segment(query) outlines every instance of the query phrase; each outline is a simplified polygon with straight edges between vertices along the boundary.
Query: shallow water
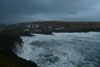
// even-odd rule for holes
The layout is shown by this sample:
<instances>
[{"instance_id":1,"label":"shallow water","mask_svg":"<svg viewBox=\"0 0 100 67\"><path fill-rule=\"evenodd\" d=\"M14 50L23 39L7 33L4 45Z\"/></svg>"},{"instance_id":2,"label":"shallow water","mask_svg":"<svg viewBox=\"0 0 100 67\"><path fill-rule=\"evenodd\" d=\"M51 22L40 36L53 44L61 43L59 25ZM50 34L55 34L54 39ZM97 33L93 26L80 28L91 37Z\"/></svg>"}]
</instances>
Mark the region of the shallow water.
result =
<instances>
[{"instance_id":1,"label":"shallow water","mask_svg":"<svg viewBox=\"0 0 100 67\"><path fill-rule=\"evenodd\" d=\"M21 37L24 42L22 47L18 48L18 50L17 55L25 59L30 60L31 60L37 63L39 67L100 67L100 32L89 32L87 33L53 33L53 35L47 35L39 34L35 34L35 36L33 37Z\"/></svg>"}]
</instances>

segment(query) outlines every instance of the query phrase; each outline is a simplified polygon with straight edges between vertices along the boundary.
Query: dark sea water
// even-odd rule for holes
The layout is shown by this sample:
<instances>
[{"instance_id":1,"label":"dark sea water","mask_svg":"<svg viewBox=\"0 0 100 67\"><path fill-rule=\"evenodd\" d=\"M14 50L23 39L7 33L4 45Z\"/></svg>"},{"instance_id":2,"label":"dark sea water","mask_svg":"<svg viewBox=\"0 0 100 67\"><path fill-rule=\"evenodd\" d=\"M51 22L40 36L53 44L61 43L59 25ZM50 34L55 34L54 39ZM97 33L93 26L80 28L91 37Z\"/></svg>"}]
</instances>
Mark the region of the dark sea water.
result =
<instances>
[{"instance_id":1,"label":"dark sea water","mask_svg":"<svg viewBox=\"0 0 100 67\"><path fill-rule=\"evenodd\" d=\"M25 59L30 60L31 60L37 63L39 67L100 67L100 32L89 32L87 33L53 33L53 35L47 35L39 34L35 34L35 36L33 37L21 37L24 42L22 47L18 46L20 47L17 46L18 50L17 55Z\"/></svg>"}]
</instances>

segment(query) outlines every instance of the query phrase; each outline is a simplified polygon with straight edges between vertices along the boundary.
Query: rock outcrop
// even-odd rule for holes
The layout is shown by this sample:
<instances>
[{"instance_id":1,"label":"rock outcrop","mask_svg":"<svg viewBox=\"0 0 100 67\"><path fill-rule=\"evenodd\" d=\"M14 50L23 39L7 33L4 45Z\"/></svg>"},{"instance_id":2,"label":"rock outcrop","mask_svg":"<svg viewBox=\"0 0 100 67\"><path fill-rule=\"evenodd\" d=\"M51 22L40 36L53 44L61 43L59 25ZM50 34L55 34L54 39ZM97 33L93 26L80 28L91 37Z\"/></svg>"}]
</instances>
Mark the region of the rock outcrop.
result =
<instances>
[{"instance_id":1,"label":"rock outcrop","mask_svg":"<svg viewBox=\"0 0 100 67\"><path fill-rule=\"evenodd\" d=\"M19 38L19 34L17 37L17 34L11 34L3 32L1 33L0 34L0 67L37 67L37 64L31 61L28 61L19 57L12 51L15 47L15 43L19 43L20 46L22 42L23 41Z\"/></svg>"}]
</instances>

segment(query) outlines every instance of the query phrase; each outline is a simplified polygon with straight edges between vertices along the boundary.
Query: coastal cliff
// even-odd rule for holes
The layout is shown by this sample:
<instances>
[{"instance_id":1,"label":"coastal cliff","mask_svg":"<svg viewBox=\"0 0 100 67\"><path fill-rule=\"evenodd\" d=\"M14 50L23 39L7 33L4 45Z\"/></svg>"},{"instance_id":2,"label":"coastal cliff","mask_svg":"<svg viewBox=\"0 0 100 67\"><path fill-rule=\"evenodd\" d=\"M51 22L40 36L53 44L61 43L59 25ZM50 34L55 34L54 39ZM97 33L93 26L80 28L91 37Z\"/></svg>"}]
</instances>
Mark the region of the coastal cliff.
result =
<instances>
[{"instance_id":1,"label":"coastal cliff","mask_svg":"<svg viewBox=\"0 0 100 67\"><path fill-rule=\"evenodd\" d=\"M15 34L13 34L5 32L0 32L0 67L37 67L37 64L33 62L23 59L17 56L13 51L14 48L15 50L15 45L16 47L15 43L18 43L18 45L21 45L22 41L19 37L19 35Z\"/></svg>"}]
</instances>

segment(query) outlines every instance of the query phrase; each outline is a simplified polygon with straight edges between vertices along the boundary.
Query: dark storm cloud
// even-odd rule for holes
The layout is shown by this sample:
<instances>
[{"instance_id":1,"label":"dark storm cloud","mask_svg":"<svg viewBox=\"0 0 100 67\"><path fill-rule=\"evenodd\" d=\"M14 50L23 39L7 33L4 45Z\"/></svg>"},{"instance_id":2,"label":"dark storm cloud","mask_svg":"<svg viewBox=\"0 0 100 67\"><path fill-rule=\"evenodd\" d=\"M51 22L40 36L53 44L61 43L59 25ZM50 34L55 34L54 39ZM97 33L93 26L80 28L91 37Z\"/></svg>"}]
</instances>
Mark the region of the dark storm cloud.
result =
<instances>
[{"instance_id":1,"label":"dark storm cloud","mask_svg":"<svg viewBox=\"0 0 100 67\"><path fill-rule=\"evenodd\" d=\"M40 20L38 21L43 20L58 20L73 21L97 21L95 20L99 21L100 13L100 1L98 0L0 0L0 23L13 23L18 22L31 21Z\"/></svg>"}]
</instances>

